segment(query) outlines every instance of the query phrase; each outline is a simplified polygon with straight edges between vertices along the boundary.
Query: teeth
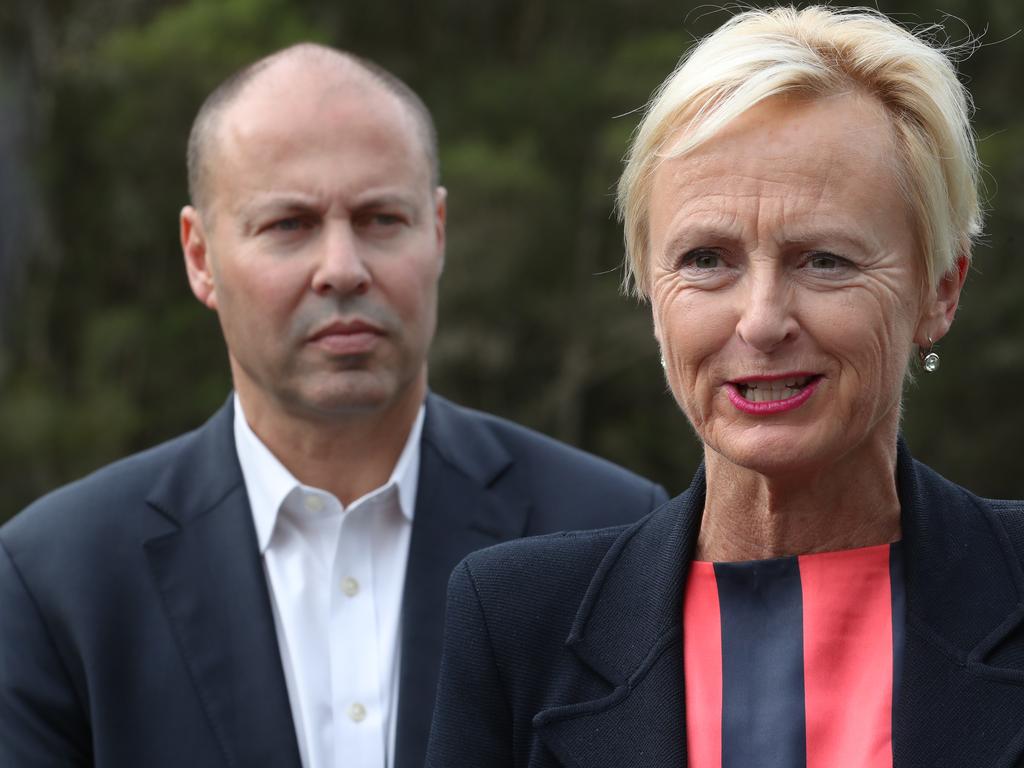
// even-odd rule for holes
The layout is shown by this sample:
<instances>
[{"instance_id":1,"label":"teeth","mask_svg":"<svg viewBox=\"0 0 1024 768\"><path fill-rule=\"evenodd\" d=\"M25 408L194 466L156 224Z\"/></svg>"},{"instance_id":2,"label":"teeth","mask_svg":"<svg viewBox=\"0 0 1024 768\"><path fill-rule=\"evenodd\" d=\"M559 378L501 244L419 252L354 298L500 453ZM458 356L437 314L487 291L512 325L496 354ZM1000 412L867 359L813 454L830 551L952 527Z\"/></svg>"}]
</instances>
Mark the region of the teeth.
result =
<instances>
[{"instance_id":1,"label":"teeth","mask_svg":"<svg viewBox=\"0 0 1024 768\"><path fill-rule=\"evenodd\" d=\"M748 383L737 385L741 395L750 402L767 402L787 399L798 394L810 381L809 376L781 381Z\"/></svg>"},{"instance_id":2,"label":"teeth","mask_svg":"<svg viewBox=\"0 0 1024 768\"><path fill-rule=\"evenodd\" d=\"M783 387L779 388L771 387L773 388L749 389L744 396L748 400L752 402L764 402L782 400L792 397L799 393L801 390L797 388Z\"/></svg>"}]
</instances>

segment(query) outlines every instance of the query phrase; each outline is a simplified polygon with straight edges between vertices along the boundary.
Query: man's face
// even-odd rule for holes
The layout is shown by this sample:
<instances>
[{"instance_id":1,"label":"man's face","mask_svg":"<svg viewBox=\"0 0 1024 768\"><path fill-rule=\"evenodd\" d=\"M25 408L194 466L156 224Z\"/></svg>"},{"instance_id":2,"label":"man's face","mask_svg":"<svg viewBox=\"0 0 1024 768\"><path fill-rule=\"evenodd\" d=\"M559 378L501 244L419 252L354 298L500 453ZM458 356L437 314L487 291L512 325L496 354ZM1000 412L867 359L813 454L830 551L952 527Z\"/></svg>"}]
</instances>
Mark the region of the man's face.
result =
<instances>
[{"instance_id":1,"label":"man's face","mask_svg":"<svg viewBox=\"0 0 1024 768\"><path fill-rule=\"evenodd\" d=\"M183 212L182 237L193 290L203 303L217 311L228 347L236 389L248 412L267 408L321 421L417 403L425 393L427 352L435 329L437 286L443 263L445 190L433 188L430 168L412 115L398 99L357 71L348 77L320 64L285 63L256 77L222 113L208 152L208 201L201 217L191 208Z\"/></svg>"}]
</instances>

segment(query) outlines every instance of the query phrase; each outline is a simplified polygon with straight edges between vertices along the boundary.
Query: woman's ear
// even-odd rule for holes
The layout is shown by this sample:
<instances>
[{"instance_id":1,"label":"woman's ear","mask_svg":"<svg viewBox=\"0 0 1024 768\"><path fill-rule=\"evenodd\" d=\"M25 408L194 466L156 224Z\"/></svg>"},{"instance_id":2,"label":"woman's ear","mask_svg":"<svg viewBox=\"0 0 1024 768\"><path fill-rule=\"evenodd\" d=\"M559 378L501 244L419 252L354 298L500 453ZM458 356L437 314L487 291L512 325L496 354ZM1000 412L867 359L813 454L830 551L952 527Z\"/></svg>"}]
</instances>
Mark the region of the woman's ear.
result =
<instances>
[{"instance_id":1,"label":"woman's ear","mask_svg":"<svg viewBox=\"0 0 1024 768\"><path fill-rule=\"evenodd\" d=\"M959 300L966 278L970 262L968 255L961 255L956 260L954 267L940 277L934 289L929 292L914 339L918 346L929 347L947 334L959 304Z\"/></svg>"}]
</instances>

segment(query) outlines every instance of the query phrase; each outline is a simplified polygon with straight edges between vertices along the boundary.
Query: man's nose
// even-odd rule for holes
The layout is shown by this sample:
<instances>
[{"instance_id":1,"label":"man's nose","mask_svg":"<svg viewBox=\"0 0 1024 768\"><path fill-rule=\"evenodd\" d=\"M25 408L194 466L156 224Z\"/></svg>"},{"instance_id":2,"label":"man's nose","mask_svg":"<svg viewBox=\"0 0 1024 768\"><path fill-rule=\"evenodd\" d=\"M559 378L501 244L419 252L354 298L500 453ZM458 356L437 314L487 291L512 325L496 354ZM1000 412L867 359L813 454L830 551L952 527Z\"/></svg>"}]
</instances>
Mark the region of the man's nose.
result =
<instances>
[{"instance_id":1,"label":"man's nose","mask_svg":"<svg viewBox=\"0 0 1024 768\"><path fill-rule=\"evenodd\" d=\"M312 289L319 294L337 293L342 295L361 294L367 291L372 281L372 276L366 264L364 251L350 222L336 222L325 227L312 280Z\"/></svg>"},{"instance_id":2,"label":"man's nose","mask_svg":"<svg viewBox=\"0 0 1024 768\"><path fill-rule=\"evenodd\" d=\"M753 270L747 276L747 290L739 293L741 304L736 330L738 335L746 344L763 353L772 352L785 342L794 339L799 333L799 324L793 312L793 290L783 276L775 273L766 274Z\"/></svg>"}]
</instances>

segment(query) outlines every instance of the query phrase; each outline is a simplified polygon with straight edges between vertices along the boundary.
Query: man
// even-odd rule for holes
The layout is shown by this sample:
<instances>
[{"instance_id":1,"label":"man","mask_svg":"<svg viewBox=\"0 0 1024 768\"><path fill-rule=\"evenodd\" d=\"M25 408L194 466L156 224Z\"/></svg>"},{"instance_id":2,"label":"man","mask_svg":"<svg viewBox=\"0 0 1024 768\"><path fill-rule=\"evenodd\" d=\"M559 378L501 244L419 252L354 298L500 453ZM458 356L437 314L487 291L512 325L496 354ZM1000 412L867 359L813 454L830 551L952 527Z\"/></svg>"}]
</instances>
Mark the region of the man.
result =
<instances>
[{"instance_id":1,"label":"man","mask_svg":"<svg viewBox=\"0 0 1024 768\"><path fill-rule=\"evenodd\" d=\"M437 286L443 263L446 192L438 184L436 141L429 113L407 86L371 63L320 46L300 45L260 61L225 82L203 105L188 148L192 205L182 211L180 232L189 282L198 300L218 313L229 355L236 395L207 424L190 434L111 466L42 499L0 530L0 764L7 766L95 765L107 767L304 766L421 766L429 730L441 643L445 586L452 567L473 549L527 534L613 524L639 517L664 499L664 490L632 474L496 418L460 408L427 391L426 360L435 325Z\"/></svg>"}]
</instances>

